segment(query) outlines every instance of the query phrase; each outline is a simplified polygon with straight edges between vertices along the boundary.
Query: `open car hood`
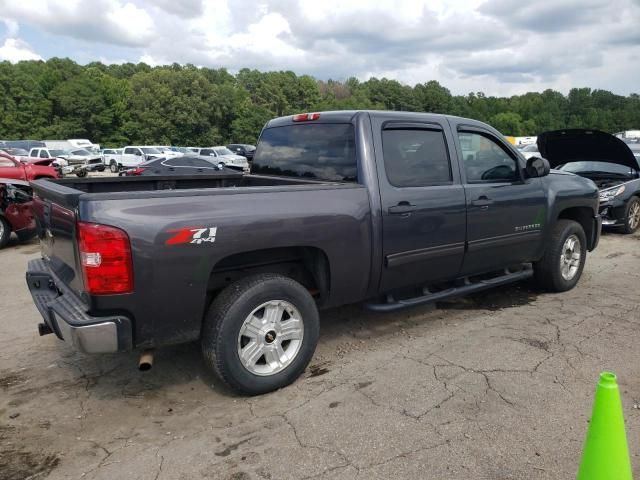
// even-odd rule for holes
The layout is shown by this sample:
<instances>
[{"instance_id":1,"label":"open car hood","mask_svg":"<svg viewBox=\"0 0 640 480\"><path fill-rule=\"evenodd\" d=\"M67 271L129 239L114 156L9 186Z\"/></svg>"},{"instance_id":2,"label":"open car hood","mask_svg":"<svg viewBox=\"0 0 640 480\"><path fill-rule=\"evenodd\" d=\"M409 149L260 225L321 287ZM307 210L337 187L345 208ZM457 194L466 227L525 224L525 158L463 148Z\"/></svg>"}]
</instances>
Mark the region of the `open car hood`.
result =
<instances>
[{"instance_id":1,"label":"open car hood","mask_svg":"<svg viewBox=\"0 0 640 480\"><path fill-rule=\"evenodd\" d=\"M593 161L608 162L626 166L635 170L640 170L637 160L628 146L620 139L610 134L598 130L586 129L567 129L545 132L537 136L537 144L541 156L549 161L551 168L567 163L581 161Z\"/></svg>"}]
</instances>

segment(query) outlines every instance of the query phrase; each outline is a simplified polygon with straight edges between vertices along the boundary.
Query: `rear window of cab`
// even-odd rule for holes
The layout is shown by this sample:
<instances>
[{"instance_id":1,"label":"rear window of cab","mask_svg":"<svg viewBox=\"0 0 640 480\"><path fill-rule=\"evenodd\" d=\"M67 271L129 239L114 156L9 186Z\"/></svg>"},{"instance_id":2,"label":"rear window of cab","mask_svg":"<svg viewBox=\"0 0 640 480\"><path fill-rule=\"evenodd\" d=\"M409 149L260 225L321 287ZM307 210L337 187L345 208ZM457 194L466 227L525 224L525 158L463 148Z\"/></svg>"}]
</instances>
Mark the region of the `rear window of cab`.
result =
<instances>
[{"instance_id":1,"label":"rear window of cab","mask_svg":"<svg viewBox=\"0 0 640 480\"><path fill-rule=\"evenodd\" d=\"M253 160L252 173L311 179L335 182L357 182L357 164L354 137L354 129L352 124L301 124L267 128L262 133Z\"/></svg>"}]
</instances>

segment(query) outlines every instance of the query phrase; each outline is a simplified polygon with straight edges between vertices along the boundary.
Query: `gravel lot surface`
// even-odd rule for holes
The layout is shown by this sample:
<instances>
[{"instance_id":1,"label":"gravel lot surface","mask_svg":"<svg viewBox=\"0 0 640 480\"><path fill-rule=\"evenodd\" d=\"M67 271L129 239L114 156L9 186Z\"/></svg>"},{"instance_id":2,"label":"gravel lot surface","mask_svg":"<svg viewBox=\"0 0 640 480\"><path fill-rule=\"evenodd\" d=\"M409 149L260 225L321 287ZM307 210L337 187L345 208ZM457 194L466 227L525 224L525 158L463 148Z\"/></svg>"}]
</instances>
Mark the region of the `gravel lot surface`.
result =
<instances>
[{"instance_id":1,"label":"gravel lot surface","mask_svg":"<svg viewBox=\"0 0 640 480\"><path fill-rule=\"evenodd\" d=\"M52 335L38 338L36 326L40 319L23 280L27 261L38 256L38 244L11 245L0 253L0 479L189 479L196 478L235 479L528 479L575 478L599 371L609 368L618 374L634 473L640 476L640 309L637 301L640 278L640 236L605 234L598 249L589 258L579 287L565 294L546 294L525 283L450 302L389 314L373 314L356 305L324 312L318 352L303 377L286 389L256 398L240 398L224 388L204 369L196 343L158 350L152 371L137 372L137 354L90 356L76 353Z\"/></svg>"}]
</instances>

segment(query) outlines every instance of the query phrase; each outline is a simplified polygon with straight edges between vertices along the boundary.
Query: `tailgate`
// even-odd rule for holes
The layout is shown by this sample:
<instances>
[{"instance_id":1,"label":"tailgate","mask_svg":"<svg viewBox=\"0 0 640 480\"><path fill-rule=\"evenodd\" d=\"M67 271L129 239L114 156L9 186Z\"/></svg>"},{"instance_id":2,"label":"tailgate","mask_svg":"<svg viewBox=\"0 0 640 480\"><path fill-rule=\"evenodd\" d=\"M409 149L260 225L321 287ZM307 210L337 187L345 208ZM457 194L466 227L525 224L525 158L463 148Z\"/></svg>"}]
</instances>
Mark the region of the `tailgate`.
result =
<instances>
[{"instance_id":1,"label":"tailgate","mask_svg":"<svg viewBox=\"0 0 640 480\"><path fill-rule=\"evenodd\" d=\"M31 183L34 189L33 211L35 219L38 238L40 242L42 257L49 268L69 287L77 293L84 291L82 272L80 266L76 230L76 210L69 205L65 205L64 198L42 186L45 182L54 187L60 187L50 182L39 180Z\"/></svg>"}]
</instances>

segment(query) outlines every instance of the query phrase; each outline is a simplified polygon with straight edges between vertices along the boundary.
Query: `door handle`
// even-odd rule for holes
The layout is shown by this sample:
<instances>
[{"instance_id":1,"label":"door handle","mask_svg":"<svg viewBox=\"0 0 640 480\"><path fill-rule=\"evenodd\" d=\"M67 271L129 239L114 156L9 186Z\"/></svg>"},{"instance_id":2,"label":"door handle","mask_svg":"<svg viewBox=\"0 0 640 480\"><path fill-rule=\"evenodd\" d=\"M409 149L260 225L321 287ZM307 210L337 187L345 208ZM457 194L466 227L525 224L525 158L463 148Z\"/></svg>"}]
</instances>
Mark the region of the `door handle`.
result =
<instances>
[{"instance_id":1,"label":"door handle","mask_svg":"<svg viewBox=\"0 0 640 480\"><path fill-rule=\"evenodd\" d=\"M388 213L398 215L405 215L409 214L415 210L416 206L406 201L402 201L396 205L388 208Z\"/></svg>"},{"instance_id":2,"label":"door handle","mask_svg":"<svg viewBox=\"0 0 640 480\"><path fill-rule=\"evenodd\" d=\"M494 203L493 200L489 199L487 196L483 195L478 198L478 199L471 201L471 205L474 206L488 208L488 206Z\"/></svg>"}]
</instances>

